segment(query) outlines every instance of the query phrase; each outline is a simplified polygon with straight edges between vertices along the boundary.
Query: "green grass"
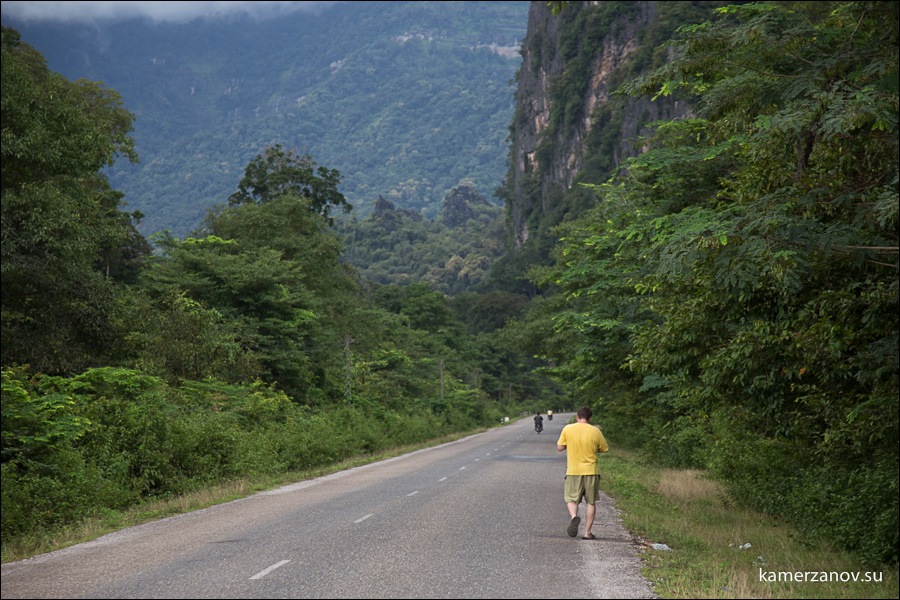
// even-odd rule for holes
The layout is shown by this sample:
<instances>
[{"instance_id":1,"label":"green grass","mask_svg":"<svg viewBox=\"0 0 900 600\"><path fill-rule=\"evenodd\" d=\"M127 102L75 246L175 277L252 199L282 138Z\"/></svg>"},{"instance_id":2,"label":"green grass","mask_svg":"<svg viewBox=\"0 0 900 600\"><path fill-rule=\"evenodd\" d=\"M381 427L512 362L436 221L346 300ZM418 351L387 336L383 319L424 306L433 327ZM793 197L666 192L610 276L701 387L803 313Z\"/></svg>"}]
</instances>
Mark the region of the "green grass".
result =
<instances>
[{"instance_id":1,"label":"green grass","mask_svg":"<svg viewBox=\"0 0 900 600\"><path fill-rule=\"evenodd\" d=\"M898 566L884 567L864 566L841 550L805 540L791 527L773 518L742 508L729 498L724 489L699 471L662 469L646 464L639 455L617 449L601 457L604 489L614 500L626 527L644 547L641 553L645 575L654 585L655 590L662 598L898 598ZM667 544L672 551L651 549L653 543ZM839 580L851 578L856 573L858 582ZM862 582L868 576L881 582ZM812 581L814 576L827 581Z\"/></svg>"}]
</instances>

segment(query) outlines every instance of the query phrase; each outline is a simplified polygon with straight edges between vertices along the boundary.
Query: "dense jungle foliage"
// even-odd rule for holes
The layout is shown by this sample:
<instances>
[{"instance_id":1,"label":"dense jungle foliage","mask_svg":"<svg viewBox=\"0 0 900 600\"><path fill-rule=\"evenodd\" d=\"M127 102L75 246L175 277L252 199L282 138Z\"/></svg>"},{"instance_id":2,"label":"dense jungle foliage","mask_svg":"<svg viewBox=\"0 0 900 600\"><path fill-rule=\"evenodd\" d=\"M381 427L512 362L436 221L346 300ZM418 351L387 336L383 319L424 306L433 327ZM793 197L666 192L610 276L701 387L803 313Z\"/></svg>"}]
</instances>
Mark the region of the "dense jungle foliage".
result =
<instances>
[{"instance_id":1,"label":"dense jungle foliage","mask_svg":"<svg viewBox=\"0 0 900 600\"><path fill-rule=\"evenodd\" d=\"M489 274L496 260L503 255L505 234L502 208L492 203L479 192L471 180L463 180L443 197L441 213L434 219L423 218L420 212L398 207L383 197L377 198L372 212L361 221L354 218L340 222L336 229L344 242L344 260L358 269L364 278L378 283L404 285L415 282L427 282L434 289L451 296L486 288Z\"/></svg>"},{"instance_id":2,"label":"dense jungle foliage","mask_svg":"<svg viewBox=\"0 0 900 600\"><path fill-rule=\"evenodd\" d=\"M573 194L594 193L594 206L583 216L558 226L552 265L532 268L531 278L545 293L531 305L527 319L508 330L535 353L555 361L554 373L574 395L594 398L611 439L631 438L665 465L705 468L729 485L734 497L761 511L781 516L809 535L849 549L871 563L898 561L898 430L898 12L896 2L832 2L824 3L750 3L720 8L711 22L681 27L668 49L672 59L649 73L623 83L617 94L677 97L694 105L694 117L656 124L642 144L650 150L619 165L606 183L581 185ZM566 10L600 10L560 3Z\"/></svg>"},{"instance_id":3,"label":"dense jungle foliage","mask_svg":"<svg viewBox=\"0 0 900 600\"><path fill-rule=\"evenodd\" d=\"M503 416L545 408L558 391L535 374L523 353L500 344L492 334L520 304L466 294L451 299L423 282L404 285L368 281L342 259L342 242L332 222L351 207L339 190L341 173L276 143L249 163L233 194L210 211L200 227L183 240L166 234L155 237L156 254L134 226L140 215L120 211L121 193L112 189L102 171L118 157L137 159L130 134L133 118L116 92L92 81L71 81L47 68L46 61L12 29L2 29L2 530L3 542L150 499L171 496L228 478L302 470L349 457L497 424ZM456 226L493 219L494 211L468 186L448 195L443 223Z\"/></svg>"}]
</instances>

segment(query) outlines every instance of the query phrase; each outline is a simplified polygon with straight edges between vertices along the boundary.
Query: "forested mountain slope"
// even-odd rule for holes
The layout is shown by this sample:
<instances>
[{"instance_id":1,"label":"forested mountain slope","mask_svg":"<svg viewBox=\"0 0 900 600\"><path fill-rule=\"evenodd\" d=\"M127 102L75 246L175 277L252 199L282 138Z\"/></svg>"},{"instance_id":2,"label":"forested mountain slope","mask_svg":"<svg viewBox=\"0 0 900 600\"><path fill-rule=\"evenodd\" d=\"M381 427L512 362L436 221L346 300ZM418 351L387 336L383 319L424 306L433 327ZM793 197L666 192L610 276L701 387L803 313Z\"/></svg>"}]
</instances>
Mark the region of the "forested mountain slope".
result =
<instances>
[{"instance_id":1,"label":"forested mountain slope","mask_svg":"<svg viewBox=\"0 0 900 600\"><path fill-rule=\"evenodd\" d=\"M23 39L46 57L50 68L72 79L99 80L123 96L125 108L136 115L134 138L141 163L134 167L120 162L109 173L113 187L124 192L128 209L142 211L141 232L147 235L167 228L180 237L195 228L210 205L223 202L234 189L246 165L267 145L277 143L294 148L342 174L341 190L361 217L369 212L378 196L429 217L438 216L444 194L465 179L473 181L480 193L490 198L501 182L505 168L507 129L512 111L512 80L520 61L519 48L526 29L529 2L336 2L316 14L302 12L271 19L229 18L199 19L185 23L154 23L143 19L91 24L63 24L15 21L4 14L2 24L19 30Z\"/></svg>"}]
</instances>

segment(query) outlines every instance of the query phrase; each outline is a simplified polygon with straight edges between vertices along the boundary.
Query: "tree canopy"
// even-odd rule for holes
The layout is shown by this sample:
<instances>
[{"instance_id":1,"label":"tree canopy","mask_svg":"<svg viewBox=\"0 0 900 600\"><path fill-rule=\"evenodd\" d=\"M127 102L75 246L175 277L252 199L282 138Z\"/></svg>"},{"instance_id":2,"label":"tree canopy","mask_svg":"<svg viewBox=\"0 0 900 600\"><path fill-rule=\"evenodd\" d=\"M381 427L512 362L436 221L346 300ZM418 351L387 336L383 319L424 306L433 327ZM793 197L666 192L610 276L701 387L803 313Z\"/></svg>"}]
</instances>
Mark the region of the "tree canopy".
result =
<instances>
[{"instance_id":1,"label":"tree canopy","mask_svg":"<svg viewBox=\"0 0 900 600\"><path fill-rule=\"evenodd\" d=\"M2 36L2 224L2 303L3 363L22 362L53 372L82 368L94 363L111 348L112 318L116 310L112 276L127 276L123 265L146 254L150 250L133 228L133 216L118 210L122 195L112 190L99 169L113 164L118 156L137 161L130 136L133 115L123 108L119 95L97 83L82 80L72 82L49 70L42 56L22 41L16 31L3 27Z\"/></svg>"},{"instance_id":2,"label":"tree canopy","mask_svg":"<svg viewBox=\"0 0 900 600\"><path fill-rule=\"evenodd\" d=\"M309 199L310 208L327 219L332 208L339 208L348 213L353 208L338 190L341 176L337 170L320 166L308 155L298 156L296 149L285 150L279 143L266 148L263 152L249 163L235 193L230 196L228 202L231 206L246 203L265 203L289 193Z\"/></svg>"}]
</instances>

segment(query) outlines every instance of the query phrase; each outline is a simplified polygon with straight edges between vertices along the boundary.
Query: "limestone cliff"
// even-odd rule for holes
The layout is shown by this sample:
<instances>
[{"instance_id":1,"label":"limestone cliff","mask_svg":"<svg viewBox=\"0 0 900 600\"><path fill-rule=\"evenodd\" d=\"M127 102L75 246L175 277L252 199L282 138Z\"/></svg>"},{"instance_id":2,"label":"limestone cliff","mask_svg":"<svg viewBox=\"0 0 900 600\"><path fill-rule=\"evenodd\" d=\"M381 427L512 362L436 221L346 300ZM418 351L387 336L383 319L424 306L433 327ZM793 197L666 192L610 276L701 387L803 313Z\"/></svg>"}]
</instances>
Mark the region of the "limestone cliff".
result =
<instances>
[{"instance_id":1,"label":"limestone cliff","mask_svg":"<svg viewBox=\"0 0 900 600\"><path fill-rule=\"evenodd\" d=\"M545 231L569 213L583 210L585 200L565 199L576 181L601 181L607 179L624 158L637 152L633 140L649 122L687 115L690 107L670 100L655 101L612 95L623 82L666 59L663 44L678 25L702 19L718 2L568 2L557 16L544 0L531 3L527 34L522 46L523 62L517 75L516 112L510 131L511 142L509 172L505 186L510 231L517 249L529 242L539 228Z\"/></svg>"}]
</instances>

